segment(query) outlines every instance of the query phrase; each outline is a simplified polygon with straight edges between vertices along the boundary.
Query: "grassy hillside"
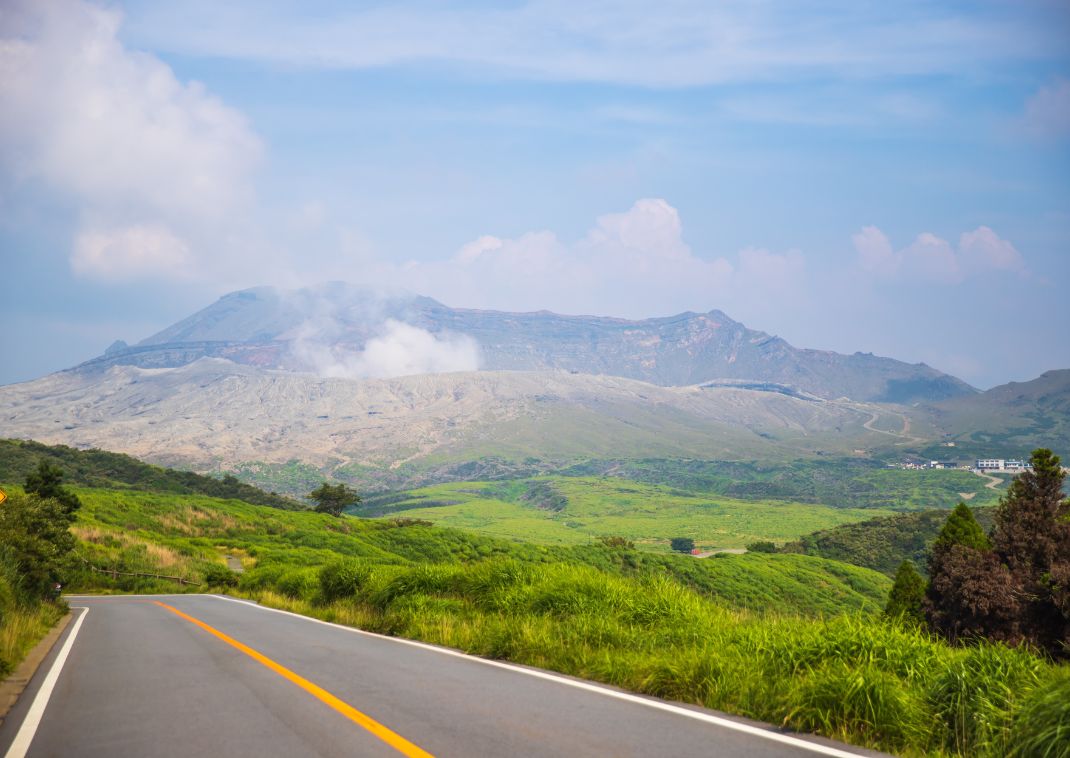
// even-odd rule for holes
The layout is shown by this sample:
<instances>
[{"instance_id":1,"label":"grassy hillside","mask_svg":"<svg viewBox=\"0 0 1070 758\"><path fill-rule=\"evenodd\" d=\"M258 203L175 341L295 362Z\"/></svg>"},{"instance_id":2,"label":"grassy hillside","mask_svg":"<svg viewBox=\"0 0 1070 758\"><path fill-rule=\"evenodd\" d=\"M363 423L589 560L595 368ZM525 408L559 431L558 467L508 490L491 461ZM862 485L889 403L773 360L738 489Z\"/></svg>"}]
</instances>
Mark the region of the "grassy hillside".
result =
<instances>
[{"instance_id":1,"label":"grassy hillside","mask_svg":"<svg viewBox=\"0 0 1070 758\"><path fill-rule=\"evenodd\" d=\"M931 510L882 517L814 532L782 546L782 553L797 553L828 558L876 570L892 577L903 560L912 560L919 571L925 573L932 543L948 518L947 510ZM974 509L978 520L986 531L990 528L993 515L993 508Z\"/></svg>"},{"instance_id":2,"label":"grassy hillside","mask_svg":"<svg viewBox=\"0 0 1070 758\"><path fill-rule=\"evenodd\" d=\"M668 576L731 607L786 611L812 615L864 609L873 613L881 608L891 583L878 573L807 556L751 555L702 560L680 555L658 555L597 544L572 547L545 547L428 525L409 519L368 520L332 517L308 512L291 513L209 498L74 488L84 503L73 530L79 541L76 581L79 588L132 591L184 589L180 584L143 577L115 576L87 569L87 565L124 573L167 574L200 583L224 566L225 556L232 556L250 567L242 582L298 581L303 572L340 556L365 559L387 571L418 564L472 563L502 557L530 565L558 563L583 566L623 576Z\"/></svg>"},{"instance_id":3,"label":"grassy hillside","mask_svg":"<svg viewBox=\"0 0 1070 758\"><path fill-rule=\"evenodd\" d=\"M427 519L439 525L477 531L499 537L549 544L578 545L592 542L601 536L623 536L649 549L668 551L671 537L691 537L703 549L740 548L751 542L764 539L782 542L809 532L890 512L879 509L834 508L828 506L773 500L741 500L609 477L547 477L505 482L469 482L439 485L391 496L371 497L353 512L359 515L380 515L401 513L408 517Z\"/></svg>"},{"instance_id":4,"label":"grassy hillside","mask_svg":"<svg viewBox=\"0 0 1070 758\"><path fill-rule=\"evenodd\" d=\"M266 492L230 476L218 479L184 471L178 471L147 464L127 455L100 450L80 450L62 445L48 445L28 440L0 439L0 482L21 483L42 459L59 466L66 482L91 487L120 488L144 491L207 495L215 497L240 499L250 503L286 509L300 509L306 507L302 503L272 492Z\"/></svg>"},{"instance_id":5,"label":"grassy hillside","mask_svg":"<svg viewBox=\"0 0 1070 758\"><path fill-rule=\"evenodd\" d=\"M710 707L879 749L913 755L996 756L1037 754L1037 739L1059 747L1049 735L1070 699L1070 673L1026 652L993 645L954 649L920 632L886 623L875 612L891 582L882 574L823 559L799 555L745 555L703 560L604 546L549 547L505 541L402 519L377 521L282 511L202 497L79 489L84 506L75 527L82 556L96 565L178 575L224 587L271 605L388 634L421 639L490 657L543 667L645 693ZM83 569L75 579L82 589L176 589L157 580L115 578ZM226 573L222 558L229 555L245 564L240 577Z\"/></svg>"}]
</instances>

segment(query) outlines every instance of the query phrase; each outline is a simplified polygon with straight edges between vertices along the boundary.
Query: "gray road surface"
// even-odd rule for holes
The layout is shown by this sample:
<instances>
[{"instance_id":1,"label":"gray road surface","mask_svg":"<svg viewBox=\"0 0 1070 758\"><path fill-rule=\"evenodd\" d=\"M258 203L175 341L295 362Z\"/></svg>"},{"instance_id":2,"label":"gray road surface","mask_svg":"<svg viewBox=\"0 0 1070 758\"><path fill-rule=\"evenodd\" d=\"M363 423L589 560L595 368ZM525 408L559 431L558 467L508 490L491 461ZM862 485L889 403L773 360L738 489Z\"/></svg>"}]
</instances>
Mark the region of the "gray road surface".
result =
<instances>
[{"instance_id":1,"label":"gray road surface","mask_svg":"<svg viewBox=\"0 0 1070 758\"><path fill-rule=\"evenodd\" d=\"M635 696L542 672L503 665L329 625L206 594L180 596L69 598L76 614L85 614L29 745L29 756L217 756L231 758L239 756L397 756L403 754L344 714L347 705L431 755L444 756L806 756L869 753L826 741L777 742L719 723L724 714ZM0 729L0 755L6 755L40 690L76 623L71 624ZM203 628L153 602L164 602L252 649L343 702L335 708L270 667Z\"/></svg>"}]
</instances>

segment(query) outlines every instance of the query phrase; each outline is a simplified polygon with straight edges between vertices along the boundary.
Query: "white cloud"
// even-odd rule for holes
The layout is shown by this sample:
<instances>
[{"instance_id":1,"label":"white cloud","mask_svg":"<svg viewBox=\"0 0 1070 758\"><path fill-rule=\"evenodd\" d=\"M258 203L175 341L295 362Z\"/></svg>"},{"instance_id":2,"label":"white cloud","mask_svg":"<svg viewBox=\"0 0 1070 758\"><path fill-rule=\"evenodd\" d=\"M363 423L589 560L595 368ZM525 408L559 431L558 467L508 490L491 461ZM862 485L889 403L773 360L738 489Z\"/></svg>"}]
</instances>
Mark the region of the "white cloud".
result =
<instances>
[{"instance_id":1,"label":"white cloud","mask_svg":"<svg viewBox=\"0 0 1070 758\"><path fill-rule=\"evenodd\" d=\"M959 246L961 260L966 267L972 269L990 269L1021 272L1025 270L1025 264L1020 254L1011 243L1000 238L993 230L986 226L982 226L971 232L962 233Z\"/></svg>"},{"instance_id":2,"label":"white cloud","mask_svg":"<svg viewBox=\"0 0 1070 758\"><path fill-rule=\"evenodd\" d=\"M736 292L735 266L725 257L708 259L697 256L684 240L679 212L663 199L641 199L625 212L602 215L584 236L573 242L564 241L551 231L534 231L512 238L484 235L465 245L448 261L412 262L399 266L383 263L368 273L377 282L387 282L455 304L511 310L551 309L561 312L642 316L719 307ZM768 286L752 277L747 280L753 291Z\"/></svg>"},{"instance_id":3,"label":"white cloud","mask_svg":"<svg viewBox=\"0 0 1070 758\"><path fill-rule=\"evenodd\" d=\"M82 214L84 226L71 261L77 272L142 272L146 274L171 268L178 256L176 244L158 244L135 253L126 248L142 239L160 240L159 233L144 235L144 229L168 226L179 230L179 236L222 237L252 196L250 174L259 160L262 145L241 114L207 92L199 82L181 83L170 68L155 56L127 49L117 37L121 19L119 12L76 0L37 0L8 4L0 13L0 111L18 116L0 119L0 166L17 182L36 182L72 201ZM121 247L123 260L145 264L130 268L91 264ZM118 234L116 243L102 244L98 227L128 227L134 231ZM144 260L155 253L163 256L156 267Z\"/></svg>"},{"instance_id":4,"label":"white cloud","mask_svg":"<svg viewBox=\"0 0 1070 758\"><path fill-rule=\"evenodd\" d=\"M1025 117L1027 127L1036 134L1043 137L1060 138L1070 136L1070 79L1058 78L1050 85L1042 87L1026 102Z\"/></svg>"},{"instance_id":5,"label":"white cloud","mask_svg":"<svg viewBox=\"0 0 1070 758\"><path fill-rule=\"evenodd\" d=\"M188 246L168 229L158 226L131 226L115 229L81 231L75 242L71 261L74 272L94 278L119 281L137 279L146 276L161 276L188 278L191 255Z\"/></svg>"},{"instance_id":6,"label":"white cloud","mask_svg":"<svg viewBox=\"0 0 1070 758\"><path fill-rule=\"evenodd\" d=\"M877 277L889 279L898 278L947 283L958 283L969 277L992 271L1025 273L1026 267L1020 254L1010 242L999 237L993 230L986 226L961 234L957 248L947 241L929 232L920 233L911 244L901 250L895 250L887 236L876 226L867 226L852 237L857 256L857 264L861 270Z\"/></svg>"},{"instance_id":7,"label":"white cloud","mask_svg":"<svg viewBox=\"0 0 1070 758\"><path fill-rule=\"evenodd\" d=\"M868 272L889 276L897 272L901 263L901 256L897 255L893 249L890 240L878 227L872 225L863 227L860 232L852 236L853 243L858 255L858 262L861 268Z\"/></svg>"},{"instance_id":8,"label":"white cloud","mask_svg":"<svg viewBox=\"0 0 1070 758\"><path fill-rule=\"evenodd\" d=\"M436 335L415 326L388 318L382 325L380 334L368 340L360 352L347 351L343 346L326 338L323 322L309 322L298 334L293 347L295 357L321 376L340 378L382 378L420 374L478 370L480 362L479 345L468 335L441 334ZM327 325L328 333L333 325Z\"/></svg>"}]
</instances>

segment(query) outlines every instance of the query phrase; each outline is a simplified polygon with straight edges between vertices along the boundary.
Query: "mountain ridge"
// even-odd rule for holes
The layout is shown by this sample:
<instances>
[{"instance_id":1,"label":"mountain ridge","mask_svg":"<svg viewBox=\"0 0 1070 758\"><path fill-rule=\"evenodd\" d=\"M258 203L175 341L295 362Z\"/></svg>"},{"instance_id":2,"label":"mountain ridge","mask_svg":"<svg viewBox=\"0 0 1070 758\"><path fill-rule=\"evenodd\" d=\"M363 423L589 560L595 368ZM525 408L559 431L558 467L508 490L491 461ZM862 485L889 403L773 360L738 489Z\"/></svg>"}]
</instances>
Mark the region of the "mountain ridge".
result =
<instances>
[{"instance_id":1,"label":"mountain ridge","mask_svg":"<svg viewBox=\"0 0 1070 758\"><path fill-rule=\"evenodd\" d=\"M316 287L289 291L260 287L229 293L211 305L130 347L117 344L104 354L75 368L87 371L117 365L169 368L187 364L201 357L217 357L263 368L310 372L316 369L298 348L310 341L336 355L358 356L390 320L407 324L436 337L463 335L478 343L482 369L524 371L563 370L630 378L662 386L688 386L716 380L741 380L781 384L827 399L844 397L867 402L931 402L976 394L977 390L960 380L923 364L911 364L862 352L848 354L794 347L782 338L746 327L717 309L637 320L605 316L561 315L549 311L513 312L450 307L424 296L382 294L338 282Z\"/></svg>"}]
</instances>

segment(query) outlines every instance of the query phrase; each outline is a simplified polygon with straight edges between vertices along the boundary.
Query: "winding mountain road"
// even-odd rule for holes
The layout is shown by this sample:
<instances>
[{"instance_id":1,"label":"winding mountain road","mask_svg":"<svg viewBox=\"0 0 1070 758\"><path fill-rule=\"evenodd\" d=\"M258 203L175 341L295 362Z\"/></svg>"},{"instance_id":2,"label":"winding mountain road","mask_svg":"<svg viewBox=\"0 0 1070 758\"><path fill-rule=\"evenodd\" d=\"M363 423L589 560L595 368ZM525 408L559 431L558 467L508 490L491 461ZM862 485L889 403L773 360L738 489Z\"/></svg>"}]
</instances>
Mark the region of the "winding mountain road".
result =
<instances>
[{"instance_id":1,"label":"winding mountain road","mask_svg":"<svg viewBox=\"0 0 1070 758\"><path fill-rule=\"evenodd\" d=\"M447 649L375 635L216 595L69 597L76 616L0 728L0 756L259 756L590 756L853 756L874 754L812 737L800 737L703 709L647 698L542 671L468 656Z\"/></svg>"}]
</instances>

